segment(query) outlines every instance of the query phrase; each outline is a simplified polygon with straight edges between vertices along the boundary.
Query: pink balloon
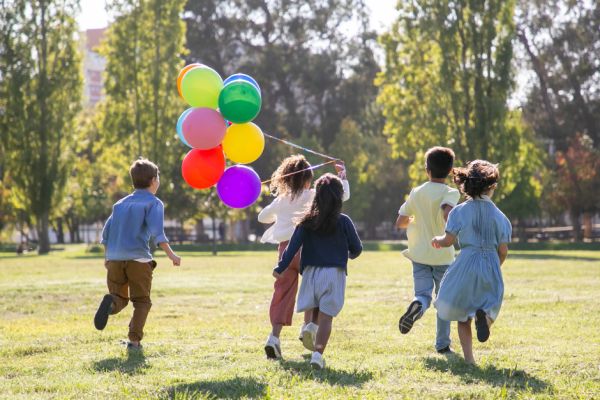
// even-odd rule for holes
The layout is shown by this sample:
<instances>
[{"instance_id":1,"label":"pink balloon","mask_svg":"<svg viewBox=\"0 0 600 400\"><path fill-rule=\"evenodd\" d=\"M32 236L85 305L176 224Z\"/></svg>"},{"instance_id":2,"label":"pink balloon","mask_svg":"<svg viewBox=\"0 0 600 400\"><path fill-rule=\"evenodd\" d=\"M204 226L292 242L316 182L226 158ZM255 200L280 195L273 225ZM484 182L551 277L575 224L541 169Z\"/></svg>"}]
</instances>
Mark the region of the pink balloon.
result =
<instances>
[{"instance_id":1,"label":"pink balloon","mask_svg":"<svg viewBox=\"0 0 600 400\"><path fill-rule=\"evenodd\" d=\"M182 125L182 130L184 138L192 147L205 150L213 148L221 144L225 136L227 127L224 119L218 111L208 108L194 108L186 117Z\"/></svg>"}]
</instances>

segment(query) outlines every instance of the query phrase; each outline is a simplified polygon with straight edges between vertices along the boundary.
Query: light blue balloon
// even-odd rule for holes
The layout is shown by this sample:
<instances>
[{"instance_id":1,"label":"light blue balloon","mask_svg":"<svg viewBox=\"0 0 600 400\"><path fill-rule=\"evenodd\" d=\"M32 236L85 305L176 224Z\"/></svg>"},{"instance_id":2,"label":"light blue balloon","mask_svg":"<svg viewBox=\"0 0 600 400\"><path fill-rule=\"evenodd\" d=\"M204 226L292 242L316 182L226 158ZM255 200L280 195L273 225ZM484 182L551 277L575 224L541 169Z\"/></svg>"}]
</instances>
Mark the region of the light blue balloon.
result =
<instances>
[{"instance_id":1,"label":"light blue balloon","mask_svg":"<svg viewBox=\"0 0 600 400\"><path fill-rule=\"evenodd\" d=\"M224 85L227 85L228 83L239 79L244 80L250 83L255 86L258 90L260 95L261 91L260 87L258 84L255 79L250 76L246 74L241 73L237 73L228 77L224 82Z\"/></svg>"},{"instance_id":2,"label":"light blue balloon","mask_svg":"<svg viewBox=\"0 0 600 400\"><path fill-rule=\"evenodd\" d=\"M180 140L186 145L191 148L193 148L186 140L183 135L182 128L183 123L188 114L193 110L193 108L189 108L183 112L180 116L177 122L176 129Z\"/></svg>"}]
</instances>

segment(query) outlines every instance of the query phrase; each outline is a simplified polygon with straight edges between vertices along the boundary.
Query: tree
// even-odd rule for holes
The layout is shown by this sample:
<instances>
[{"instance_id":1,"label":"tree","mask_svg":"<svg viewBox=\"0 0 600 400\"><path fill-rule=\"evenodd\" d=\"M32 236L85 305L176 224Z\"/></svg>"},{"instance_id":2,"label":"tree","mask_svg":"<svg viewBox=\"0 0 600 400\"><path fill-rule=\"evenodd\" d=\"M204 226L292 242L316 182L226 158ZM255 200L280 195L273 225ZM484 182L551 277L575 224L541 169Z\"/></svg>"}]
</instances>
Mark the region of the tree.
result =
<instances>
[{"instance_id":1,"label":"tree","mask_svg":"<svg viewBox=\"0 0 600 400\"><path fill-rule=\"evenodd\" d=\"M596 148L600 147L600 94L598 87L600 80L597 56L600 52L600 3L592 1L578 1L556 0L548 1L520 0L517 18L517 36L523 51L522 64L530 68L536 79L530 89L524 108L526 118L540 136L551 139L558 150L565 151L580 134L589 136Z\"/></svg>"},{"instance_id":2,"label":"tree","mask_svg":"<svg viewBox=\"0 0 600 400\"><path fill-rule=\"evenodd\" d=\"M100 52L107 60L105 85L106 97L101 110L103 120L99 124L104 135L102 139L104 146L119 153L127 165L140 156L148 158L158 165L163 176L160 194L167 206L166 213L179 220L186 210L193 210L196 199L191 189L187 188L181 177L180 168L182 158L189 149L177 139L175 125L180 113L186 106L178 97L175 83L179 70L183 65L185 25L181 19L185 0L148 0L116 0L109 3L109 9L117 16L109 28L106 41L100 46ZM121 171L122 182L128 182L127 167Z\"/></svg>"},{"instance_id":3,"label":"tree","mask_svg":"<svg viewBox=\"0 0 600 400\"><path fill-rule=\"evenodd\" d=\"M13 183L12 189L18 202L16 208L21 208L34 217L38 234L40 255L49 252L50 246L48 231L51 213L58 201L69 170L68 143L74 132L74 120L80 108L81 92L80 59L77 47L77 26L74 16L79 2L66 0L62 1L44 0L32 1L14 0L3 3L2 49L4 54L1 67L2 91L6 96L2 118L3 141L5 145L5 164Z\"/></svg>"},{"instance_id":4,"label":"tree","mask_svg":"<svg viewBox=\"0 0 600 400\"><path fill-rule=\"evenodd\" d=\"M261 86L263 105L256 122L266 132L286 138L297 139L304 136L314 137L326 152L339 134L342 121L349 116L357 118L376 93L372 83L378 67L372 52L375 35L367 29L368 19L364 2L360 0L349 0L292 2L279 0L240 1L192 0L187 3L185 17L187 24L188 61L206 63L225 76L237 72L245 72L255 77ZM268 176L288 150L272 142L268 142L264 155L255 164L261 175ZM342 29L352 24L357 27L354 35L350 35Z\"/></svg>"},{"instance_id":5,"label":"tree","mask_svg":"<svg viewBox=\"0 0 600 400\"><path fill-rule=\"evenodd\" d=\"M521 209L535 204L536 185L532 177L534 166L539 164L538 153L529 151L536 146L531 133L522 125L519 112L508 110L507 99L514 84L511 69L513 40L515 32L513 20L513 1L482 0L449 1L414 0L399 3L400 16L390 31L381 38L386 54L386 69L380 75L377 82L380 87L379 101L386 119L385 131L393 145L395 155L413 160L410 173L412 182L417 183L425 178L422 155L427 148L436 145L450 146L455 150L458 164L479 158L501 163L502 181L498 194L501 200L514 192L524 194L519 203L529 200L529 204L520 204Z\"/></svg>"},{"instance_id":6,"label":"tree","mask_svg":"<svg viewBox=\"0 0 600 400\"><path fill-rule=\"evenodd\" d=\"M567 209L574 228L574 239L581 240L581 220L582 213L589 231L591 215L600 209L598 197L591 197L591 202L587 202L590 193L594 193L591 186L595 180L585 172L588 163L594 164L590 159L600 146L600 79L597 56L600 52L600 3L591 1L580 1L554 0L550 1L520 0L517 15L517 37L522 49L521 65L529 68L534 77L523 106L525 118L538 136L549 142L549 148L556 151L548 164L552 175L545 188L552 201L544 203L546 211L561 214Z\"/></svg>"}]
</instances>

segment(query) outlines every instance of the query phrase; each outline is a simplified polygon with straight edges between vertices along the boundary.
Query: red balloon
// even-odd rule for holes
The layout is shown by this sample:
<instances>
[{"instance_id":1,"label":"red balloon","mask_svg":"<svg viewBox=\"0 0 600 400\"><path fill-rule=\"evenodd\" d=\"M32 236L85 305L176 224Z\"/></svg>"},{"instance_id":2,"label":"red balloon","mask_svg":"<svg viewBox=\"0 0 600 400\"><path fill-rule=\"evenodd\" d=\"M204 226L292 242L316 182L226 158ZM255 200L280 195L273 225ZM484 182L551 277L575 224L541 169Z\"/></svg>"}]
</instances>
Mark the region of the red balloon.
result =
<instances>
[{"instance_id":1,"label":"red balloon","mask_svg":"<svg viewBox=\"0 0 600 400\"><path fill-rule=\"evenodd\" d=\"M206 150L198 149L193 149L187 153L182 163L182 175L185 181L192 187L198 189L205 189L211 187L217 183L223 174L225 167L225 159L221 145L214 148Z\"/></svg>"}]
</instances>

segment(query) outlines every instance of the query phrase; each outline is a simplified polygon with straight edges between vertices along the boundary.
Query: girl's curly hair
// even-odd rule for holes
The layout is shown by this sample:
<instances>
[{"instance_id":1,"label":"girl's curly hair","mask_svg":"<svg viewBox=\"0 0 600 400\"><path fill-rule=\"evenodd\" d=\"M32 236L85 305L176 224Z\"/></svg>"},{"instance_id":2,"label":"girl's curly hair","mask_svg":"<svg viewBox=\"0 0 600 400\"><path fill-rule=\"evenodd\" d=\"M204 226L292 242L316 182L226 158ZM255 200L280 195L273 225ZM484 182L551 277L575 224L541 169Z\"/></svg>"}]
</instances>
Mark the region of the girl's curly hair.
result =
<instances>
[{"instance_id":1,"label":"girl's curly hair","mask_svg":"<svg viewBox=\"0 0 600 400\"><path fill-rule=\"evenodd\" d=\"M336 176L329 172L318 179L315 184L316 190L315 197L308 211L300 220L299 224L305 228L323 234L330 234L335 232L342 207L343 189L341 180Z\"/></svg>"},{"instance_id":2,"label":"girl's curly hair","mask_svg":"<svg viewBox=\"0 0 600 400\"><path fill-rule=\"evenodd\" d=\"M313 178L313 171L308 168L312 167L303 155L296 155L285 158L271 177L270 190L274 196L286 195L290 195L292 199L296 198L305 188L307 183L311 182Z\"/></svg>"},{"instance_id":3,"label":"girl's curly hair","mask_svg":"<svg viewBox=\"0 0 600 400\"><path fill-rule=\"evenodd\" d=\"M469 162L466 166L453 169L454 181L459 188L461 192L471 198L479 197L490 189L499 181L499 170L497 164L493 164L485 160L475 160Z\"/></svg>"}]
</instances>

